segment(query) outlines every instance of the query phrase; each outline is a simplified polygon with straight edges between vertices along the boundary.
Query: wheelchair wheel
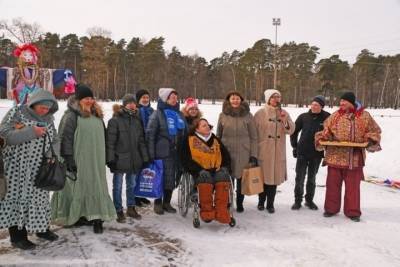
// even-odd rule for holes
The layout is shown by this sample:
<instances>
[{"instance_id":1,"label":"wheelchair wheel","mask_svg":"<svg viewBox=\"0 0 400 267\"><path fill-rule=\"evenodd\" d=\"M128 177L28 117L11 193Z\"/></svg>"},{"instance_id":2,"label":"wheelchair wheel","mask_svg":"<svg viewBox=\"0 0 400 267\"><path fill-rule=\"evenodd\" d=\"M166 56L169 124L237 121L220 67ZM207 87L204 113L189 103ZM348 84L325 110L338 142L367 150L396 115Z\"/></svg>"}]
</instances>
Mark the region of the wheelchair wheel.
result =
<instances>
[{"instance_id":1,"label":"wheelchair wheel","mask_svg":"<svg viewBox=\"0 0 400 267\"><path fill-rule=\"evenodd\" d=\"M183 173L185 174L182 174L180 182L178 188L178 203L179 213L184 217L187 215L189 207L190 202L189 198L190 192L190 175L187 173Z\"/></svg>"}]
</instances>

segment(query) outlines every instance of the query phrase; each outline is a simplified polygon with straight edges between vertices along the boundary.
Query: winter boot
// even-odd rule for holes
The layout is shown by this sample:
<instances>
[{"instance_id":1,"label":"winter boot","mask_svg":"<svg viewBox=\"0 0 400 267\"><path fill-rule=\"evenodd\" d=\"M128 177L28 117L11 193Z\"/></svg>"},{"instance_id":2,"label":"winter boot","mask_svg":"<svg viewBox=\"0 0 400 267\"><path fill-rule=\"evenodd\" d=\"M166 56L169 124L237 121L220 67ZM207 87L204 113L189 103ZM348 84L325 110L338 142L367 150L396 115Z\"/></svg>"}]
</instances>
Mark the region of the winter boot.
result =
<instances>
[{"instance_id":1,"label":"winter boot","mask_svg":"<svg viewBox=\"0 0 400 267\"><path fill-rule=\"evenodd\" d=\"M306 205L309 209L314 210L318 210L318 206L312 201L306 201L305 203L305 207Z\"/></svg>"},{"instance_id":2,"label":"winter boot","mask_svg":"<svg viewBox=\"0 0 400 267\"><path fill-rule=\"evenodd\" d=\"M48 231L41 233L36 233L36 236L40 238L44 239L48 241L56 241L59 237L58 235L48 229L46 230Z\"/></svg>"},{"instance_id":3,"label":"winter boot","mask_svg":"<svg viewBox=\"0 0 400 267\"><path fill-rule=\"evenodd\" d=\"M360 222L360 216L352 216L350 217L349 218L354 222Z\"/></svg>"},{"instance_id":4,"label":"winter boot","mask_svg":"<svg viewBox=\"0 0 400 267\"><path fill-rule=\"evenodd\" d=\"M126 218L124 213L122 209L121 211L118 211L117 214L117 219L116 219L118 223L126 223Z\"/></svg>"},{"instance_id":5,"label":"winter boot","mask_svg":"<svg viewBox=\"0 0 400 267\"><path fill-rule=\"evenodd\" d=\"M215 219L221 223L226 224L230 223L231 219L230 213L228 209L229 195L230 186L230 182L217 182L215 185L215 208L216 212Z\"/></svg>"},{"instance_id":6,"label":"winter boot","mask_svg":"<svg viewBox=\"0 0 400 267\"><path fill-rule=\"evenodd\" d=\"M164 190L164 195L162 209L163 207L163 210L169 213L175 213L178 211L173 207L172 207L170 203L172 196L172 190Z\"/></svg>"},{"instance_id":7,"label":"winter boot","mask_svg":"<svg viewBox=\"0 0 400 267\"><path fill-rule=\"evenodd\" d=\"M93 227L94 233L98 234L102 234L103 232L103 223L100 219L96 219L94 220L93 221Z\"/></svg>"},{"instance_id":8,"label":"winter boot","mask_svg":"<svg viewBox=\"0 0 400 267\"><path fill-rule=\"evenodd\" d=\"M213 185L209 183L199 183L197 187L198 188L200 211L200 216L203 221L208 222L209 222L215 219L215 210L213 206Z\"/></svg>"},{"instance_id":9,"label":"winter boot","mask_svg":"<svg viewBox=\"0 0 400 267\"><path fill-rule=\"evenodd\" d=\"M145 203L142 203L142 198L138 197L135 197L135 204L137 207L141 207L145 206L143 204Z\"/></svg>"},{"instance_id":10,"label":"winter boot","mask_svg":"<svg viewBox=\"0 0 400 267\"><path fill-rule=\"evenodd\" d=\"M142 218L140 214L138 214L135 208L135 206L130 206L132 207L128 207L127 212L127 216L139 220Z\"/></svg>"},{"instance_id":11,"label":"winter boot","mask_svg":"<svg viewBox=\"0 0 400 267\"><path fill-rule=\"evenodd\" d=\"M244 195L240 193L237 192L236 199L236 210L238 213L242 213L244 210L243 203L244 199Z\"/></svg>"},{"instance_id":12,"label":"winter boot","mask_svg":"<svg viewBox=\"0 0 400 267\"><path fill-rule=\"evenodd\" d=\"M28 240L27 236L27 232L25 228L19 230L17 226L13 226L9 228L8 228L10 236L11 245L16 248L18 248L24 250L31 250L35 248L36 246L35 244Z\"/></svg>"},{"instance_id":13,"label":"winter boot","mask_svg":"<svg viewBox=\"0 0 400 267\"><path fill-rule=\"evenodd\" d=\"M164 213L162 202L162 199L156 199L154 202L154 212L159 215L163 215Z\"/></svg>"},{"instance_id":14,"label":"winter boot","mask_svg":"<svg viewBox=\"0 0 400 267\"><path fill-rule=\"evenodd\" d=\"M258 203L257 208L259 211L263 211L265 208L266 195L265 188L265 184L264 186L264 191L259 194L259 199Z\"/></svg>"},{"instance_id":15,"label":"winter boot","mask_svg":"<svg viewBox=\"0 0 400 267\"><path fill-rule=\"evenodd\" d=\"M292 205L291 209L294 210L299 210L300 209L302 205L301 206L301 202L297 201L294 201L296 202Z\"/></svg>"}]
</instances>

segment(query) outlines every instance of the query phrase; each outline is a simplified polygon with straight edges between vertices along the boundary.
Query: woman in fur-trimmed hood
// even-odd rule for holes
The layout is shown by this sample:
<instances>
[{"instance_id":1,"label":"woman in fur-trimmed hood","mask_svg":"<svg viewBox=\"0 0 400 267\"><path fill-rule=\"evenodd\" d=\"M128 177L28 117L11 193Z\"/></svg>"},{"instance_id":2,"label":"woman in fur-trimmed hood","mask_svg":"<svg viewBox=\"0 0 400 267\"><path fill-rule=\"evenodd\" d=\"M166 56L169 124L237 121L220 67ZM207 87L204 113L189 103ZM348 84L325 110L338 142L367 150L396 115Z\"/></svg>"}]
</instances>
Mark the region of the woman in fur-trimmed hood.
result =
<instances>
[{"instance_id":1,"label":"woman in fur-trimmed hood","mask_svg":"<svg viewBox=\"0 0 400 267\"><path fill-rule=\"evenodd\" d=\"M228 93L223 104L222 111L219 116L217 128L217 136L223 142L230 154L231 158L231 167L232 165L231 175L237 179L237 212L243 212L243 205L244 195L241 194L241 178L243 170L246 167L250 164L255 165L257 164L257 134L254 122L253 116L250 112L249 104L245 101L238 91L233 91Z\"/></svg>"},{"instance_id":2,"label":"woman in fur-trimmed hood","mask_svg":"<svg viewBox=\"0 0 400 267\"><path fill-rule=\"evenodd\" d=\"M74 96L71 96L68 101L68 109L61 120L59 127L59 131L61 142L61 155L66 162L68 171L76 173L77 181L67 179L65 187L62 191L55 192L52 198L52 220L57 223L69 226L87 220L93 222L94 230L95 233L102 233L103 229L102 225L103 221L109 221L116 218L116 212L108 192L106 177L106 161L105 128L102 118L103 114L102 110L94 98L92 90L85 85L78 85Z\"/></svg>"}]
</instances>

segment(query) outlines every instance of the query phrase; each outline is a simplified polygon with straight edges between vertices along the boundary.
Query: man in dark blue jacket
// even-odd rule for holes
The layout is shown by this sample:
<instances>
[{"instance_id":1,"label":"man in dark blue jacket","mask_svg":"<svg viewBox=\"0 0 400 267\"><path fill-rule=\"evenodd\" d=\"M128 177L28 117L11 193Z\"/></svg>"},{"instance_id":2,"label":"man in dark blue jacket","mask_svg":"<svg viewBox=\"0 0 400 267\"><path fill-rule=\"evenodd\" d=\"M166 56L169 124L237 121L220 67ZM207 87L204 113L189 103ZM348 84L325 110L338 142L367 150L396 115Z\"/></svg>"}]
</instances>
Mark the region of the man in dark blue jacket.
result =
<instances>
[{"instance_id":1,"label":"man in dark blue jacket","mask_svg":"<svg viewBox=\"0 0 400 267\"><path fill-rule=\"evenodd\" d=\"M300 115L295 122L295 130L291 137L291 144L293 148L293 156L297 158L296 167L295 190L294 188L295 202L292 207L292 210L296 210L300 209L303 198L304 190L304 184L306 173L308 173L307 178L305 201L306 206L313 210L318 210L317 206L313 201L316 185L315 181L319 166L324 155L323 152L315 151L314 139L315 133L323 129L323 123L331 114L323 110L325 104L325 100L323 96L316 96L312 101L309 111ZM298 141L298 135L301 130L301 134Z\"/></svg>"}]
</instances>

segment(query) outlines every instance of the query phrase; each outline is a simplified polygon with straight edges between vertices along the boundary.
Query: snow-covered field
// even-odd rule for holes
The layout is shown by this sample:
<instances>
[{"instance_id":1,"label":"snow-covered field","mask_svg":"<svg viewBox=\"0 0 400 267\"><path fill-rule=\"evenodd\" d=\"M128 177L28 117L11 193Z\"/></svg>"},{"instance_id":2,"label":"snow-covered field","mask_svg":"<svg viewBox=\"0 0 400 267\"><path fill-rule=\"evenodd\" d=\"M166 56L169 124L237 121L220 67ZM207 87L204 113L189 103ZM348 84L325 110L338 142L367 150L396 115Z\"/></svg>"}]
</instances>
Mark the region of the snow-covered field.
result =
<instances>
[{"instance_id":1,"label":"snow-covered field","mask_svg":"<svg viewBox=\"0 0 400 267\"><path fill-rule=\"evenodd\" d=\"M321 168L318 174L315 201L320 208L317 212L303 207L298 211L292 211L295 161L292 156L289 140L287 146L289 180L279 187L275 203L276 213L271 215L264 211L260 212L256 208L258 198L254 196L245 198L245 212L241 214L234 213L238 225L233 228L215 223L202 224L200 229L193 229L191 213L185 218L178 215L155 216L150 207L139 209L144 218L140 221L129 220L126 224L111 222L105 224L105 234L96 236L90 227L72 228L53 227L61 238L54 243L44 242L32 236L32 240L39 245L37 249L27 252L16 250L10 246L7 231L0 231L0 266L241 266L400 266L400 191L368 183L362 183L361 202L363 215L360 223L354 223L341 214L332 218L324 218L322 214L325 188L326 168ZM400 110L369 110L383 130L381 152L367 155L365 175L394 179L400 179L400 158L398 154L400 143L398 136L400 128ZM200 107L207 119L215 125L222 105L202 104ZM1 100L0 105L0 119L12 105L10 101ZM293 120L301 113L308 109L302 108L287 108ZM102 103L106 113L106 122L112 114L112 103ZM66 102L60 102L60 110L56 115L57 125L66 107ZM177 207L177 192L174 192L173 203ZM111 174L107 175L111 193ZM261 107L251 106L252 113Z\"/></svg>"}]
</instances>

